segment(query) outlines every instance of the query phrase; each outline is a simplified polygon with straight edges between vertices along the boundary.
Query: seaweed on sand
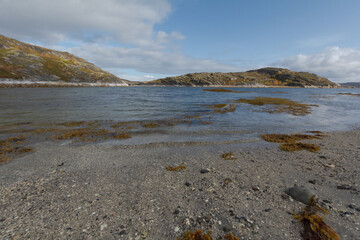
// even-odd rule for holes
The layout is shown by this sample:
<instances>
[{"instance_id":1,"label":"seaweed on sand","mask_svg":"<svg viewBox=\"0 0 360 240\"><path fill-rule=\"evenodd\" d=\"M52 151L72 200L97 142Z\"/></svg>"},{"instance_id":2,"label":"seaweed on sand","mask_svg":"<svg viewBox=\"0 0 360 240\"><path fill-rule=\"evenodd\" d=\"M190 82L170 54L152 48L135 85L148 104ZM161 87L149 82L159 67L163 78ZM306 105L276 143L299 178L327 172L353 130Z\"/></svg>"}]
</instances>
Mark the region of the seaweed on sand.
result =
<instances>
[{"instance_id":1,"label":"seaweed on sand","mask_svg":"<svg viewBox=\"0 0 360 240\"><path fill-rule=\"evenodd\" d=\"M115 133L112 137L112 138L117 139L127 139L132 137L127 133Z\"/></svg>"},{"instance_id":2,"label":"seaweed on sand","mask_svg":"<svg viewBox=\"0 0 360 240\"><path fill-rule=\"evenodd\" d=\"M200 229L198 229L194 231L188 231L183 234L182 238L178 237L177 236L177 240L213 240L212 234L211 231L209 231L205 233ZM231 233L225 235L219 240L239 240L239 238L235 236Z\"/></svg>"},{"instance_id":3,"label":"seaweed on sand","mask_svg":"<svg viewBox=\"0 0 360 240\"><path fill-rule=\"evenodd\" d=\"M225 160L236 160L237 159L234 155L234 153L231 152L225 153L220 156Z\"/></svg>"},{"instance_id":4,"label":"seaweed on sand","mask_svg":"<svg viewBox=\"0 0 360 240\"><path fill-rule=\"evenodd\" d=\"M211 232L204 233L202 230L198 229L199 230L192 231L188 231L184 233L182 238L177 237L177 240L213 240L213 238L211 236Z\"/></svg>"},{"instance_id":5,"label":"seaweed on sand","mask_svg":"<svg viewBox=\"0 0 360 240\"><path fill-rule=\"evenodd\" d=\"M103 139L107 139L109 134L110 133L106 130L102 129L82 128L78 128L76 129L60 130L56 135L52 136L53 139L58 140L65 140L76 139L81 142L90 142L88 141L96 142L99 138Z\"/></svg>"},{"instance_id":6,"label":"seaweed on sand","mask_svg":"<svg viewBox=\"0 0 360 240\"><path fill-rule=\"evenodd\" d=\"M318 146L314 144L303 143L299 143L293 142L295 143L287 143L280 145L280 147L279 148L284 151L290 151L290 152L303 150L307 150L311 152L319 152L321 148Z\"/></svg>"},{"instance_id":7,"label":"seaweed on sand","mask_svg":"<svg viewBox=\"0 0 360 240\"><path fill-rule=\"evenodd\" d=\"M290 135L284 134L263 134L265 135L261 135L264 140L269 142L284 143L278 147L284 151L289 151L293 152L294 151L307 150L311 152L319 152L321 147L314 144L312 144L297 142L297 141L309 139L322 139L321 136L317 136L305 134L294 134Z\"/></svg>"},{"instance_id":8,"label":"seaweed on sand","mask_svg":"<svg viewBox=\"0 0 360 240\"><path fill-rule=\"evenodd\" d=\"M169 166L167 166L166 169L168 171L181 171L186 169L187 167L183 165L180 165L175 167Z\"/></svg>"},{"instance_id":9,"label":"seaweed on sand","mask_svg":"<svg viewBox=\"0 0 360 240\"><path fill-rule=\"evenodd\" d=\"M324 218L316 213L320 211L324 213L328 213L329 212L318 205L316 200L313 196L310 201L310 204L305 207L303 211L299 215L294 214L294 218L302 222L304 227L304 230L302 234L303 238L309 240L340 240L340 238L336 231L329 226L324 222Z\"/></svg>"},{"instance_id":10,"label":"seaweed on sand","mask_svg":"<svg viewBox=\"0 0 360 240\"><path fill-rule=\"evenodd\" d=\"M269 142L286 143L293 143L300 140L311 139L322 139L318 136L316 136L305 134L295 134L291 135L283 134L264 134L262 135L261 135L264 140Z\"/></svg>"},{"instance_id":11,"label":"seaweed on sand","mask_svg":"<svg viewBox=\"0 0 360 240\"><path fill-rule=\"evenodd\" d=\"M244 103L253 105L258 106L263 106L262 111L270 113L286 113L291 114L295 116L303 116L311 113L311 107L318 107L318 105L314 105L301 103L293 101L288 99L281 98L259 97L255 97L257 98L249 99L242 99L236 100L233 102L238 103Z\"/></svg>"},{"instance_id":12,"label":"seaweed on sand","mask_svg":"<svg viewBox=\"0 0 360 240\"><path fill-rule=\"evenodd\" d=\"M0 161L1 163L9 161L14 155L26 153L30 152L34 150L33 148L29 147L18 146L18 144L22 143L26 140L25 136L21 135L20 136L10 137L4 140L0 140Z\"/></svg>"}]
</instances>

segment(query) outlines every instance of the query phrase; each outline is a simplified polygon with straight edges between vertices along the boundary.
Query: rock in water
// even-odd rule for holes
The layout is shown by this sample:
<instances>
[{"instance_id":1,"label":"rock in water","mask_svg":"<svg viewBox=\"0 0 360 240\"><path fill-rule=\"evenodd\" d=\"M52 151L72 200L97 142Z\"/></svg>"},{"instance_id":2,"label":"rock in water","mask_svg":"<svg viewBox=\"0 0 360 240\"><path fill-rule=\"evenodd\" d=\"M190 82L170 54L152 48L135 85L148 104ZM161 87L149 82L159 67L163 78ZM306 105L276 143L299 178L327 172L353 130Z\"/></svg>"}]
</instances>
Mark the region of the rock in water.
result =
<instances>
[{"instance_id":1,"label":"rock in water","mask_svg":"<svg viewBox=\"0 0 360 240\"><path fill-rule=\"evenodd\" d=\"M293 186L295 187L290 188L285 191L285 193L292 197L294 199L308 205L310 202L311 198L316 196L317 195L310 190L304 187L297 186Z\"/></svg>"}]
</instances>

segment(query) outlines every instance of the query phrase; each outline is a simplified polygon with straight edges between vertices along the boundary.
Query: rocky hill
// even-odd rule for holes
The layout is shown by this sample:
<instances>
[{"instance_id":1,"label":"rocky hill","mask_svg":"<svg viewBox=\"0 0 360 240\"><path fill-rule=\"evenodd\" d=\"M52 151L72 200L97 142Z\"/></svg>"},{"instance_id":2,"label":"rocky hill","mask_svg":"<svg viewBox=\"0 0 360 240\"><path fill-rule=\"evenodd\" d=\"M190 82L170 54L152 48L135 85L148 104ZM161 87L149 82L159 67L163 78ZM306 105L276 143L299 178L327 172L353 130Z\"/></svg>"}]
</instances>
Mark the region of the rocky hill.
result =
<instances>
[{"instance_id":1,"label":"rocky hill","mask_svg":"<svg viewBox=\"0 0 360 240\"><path fill-rule=\"evenodd\" d=\"M28 44L0 35L0 79L8 81L17 80L16 83L43 82L76 83L88 83L97 84L110 83L114 85L128 85L126 81L117 77L82 59L66 52L62 52L44 48Z\"/></svg>"},{"instance_id":2,"label":"rocky hill","mask_svg":"<svg viewBox=\"0 0 360 240\"><path fill-rule=\"evenodd\" d=\"M219 73L194 73L173 77L168 77L143 83L146 85L159 85L182 86L221 86L219 85L228 86L253 86L264 87L268 86L309 87L335 87L338 85L329 80L311 73L291 71L287 69L277 68L263 68L261 69L253 70L245 72Z\"/></svg>"}]
</instances>

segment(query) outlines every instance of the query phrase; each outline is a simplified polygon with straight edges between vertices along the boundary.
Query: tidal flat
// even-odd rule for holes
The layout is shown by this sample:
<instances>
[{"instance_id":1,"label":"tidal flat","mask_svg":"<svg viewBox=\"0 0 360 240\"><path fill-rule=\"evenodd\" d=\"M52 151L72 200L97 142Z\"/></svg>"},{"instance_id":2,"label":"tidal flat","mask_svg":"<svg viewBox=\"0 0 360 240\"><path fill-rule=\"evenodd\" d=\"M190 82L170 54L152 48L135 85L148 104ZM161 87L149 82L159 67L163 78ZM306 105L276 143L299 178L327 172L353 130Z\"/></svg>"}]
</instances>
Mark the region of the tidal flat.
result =
<instances>
[{"instance_id":1,"label":"tidal flat","mask_svg":"<svg viewBox=\"0 0 360 240\"><path fill-rule=\"evenodd\" d=\"M319 152L300 151L290 152L282 151L279 147L279 143L272 143L260 140L256 147L252 144L222 144L200 145L165 143L127 146L121 145L74 145L68 142L62 144L50 141L35 144L33 153L18 158L0 166L0 181L1 237L11 239L53 238L62 239L176 239L188 231L211 231L214 239L232 233L241 239L301 239L302 225L292 214L301 212L305 205L291 198L285 193L286 189L295 185L303 186L316 193L322 207L328 210L330 214L320 214L326 223L336 231L342 239L359 239L360 205L359 197L360 163L360 129L348 132L331 132L321 139L306 139L301 141L322 146ZM225 157L231 157L228 161Z\"/></svg>"},{"instance_id":2,"label":"tidal flat","mask_svg":"<svg viewBox=\"0 0 360 240\"><path fill-rule=\"evenodd\" d=\"M301 239L305 214L301 215L306 205L289 196L286 190L294 186L302 186L316 194L317 205L330 213L318 213L320 218L343 239L359 239L360 183L360 133L358 116L360 99L356 97L360 90L352 90L351 94L340 89L283 89L279 92L272 89L255 89L250 92L233 90L204 91L200 88L115 88L5 89L0 90L0 237L7 239L80 239L188 239L199 234L204 239L261 239Z\"/></svg>"}]
</instances>

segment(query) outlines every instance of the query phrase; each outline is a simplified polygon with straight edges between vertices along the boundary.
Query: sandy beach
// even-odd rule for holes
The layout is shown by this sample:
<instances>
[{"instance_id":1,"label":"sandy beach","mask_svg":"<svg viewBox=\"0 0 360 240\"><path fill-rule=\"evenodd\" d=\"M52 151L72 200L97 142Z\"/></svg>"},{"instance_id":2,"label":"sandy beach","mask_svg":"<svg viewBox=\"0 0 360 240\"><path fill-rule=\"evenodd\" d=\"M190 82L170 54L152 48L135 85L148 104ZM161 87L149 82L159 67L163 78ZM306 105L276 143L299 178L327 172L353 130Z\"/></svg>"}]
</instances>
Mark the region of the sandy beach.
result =
<instances>
[{"instance_id":1,"label":"sandy beach","mask_svg":"<svg viewBox=\"0 0 360 240\"><path fill-rule=\"evenodd\" d=\"M305 205L287 196L284 190L295 185L304 186L317 194L320 203L326 208L330 210L330 214L322 214L327 224L336 230L342 239L360 239L360 129L351 131L327 133L323 139L308 140L304 141L322 146L320 152L315 153L307 151L287 152L280 150L277 143L268 143L260 139L257 143L198 145L169 143L133 146L117 146L95 145L74 146L68 142L59 143L51 142L35 143L35 152L15 159L0 166L0 239L175 239L182 236L185 231L199 229L212 231L214 239L218 239L225 234L231 232L241 239L301 239L302 224L293 218L293 214L301 211ZM183 165L187 168L177 172L167 171L165 167ZM223 160L220 155L229 152L234 154L235 160Z\"/></svg>"}]
</instances>

